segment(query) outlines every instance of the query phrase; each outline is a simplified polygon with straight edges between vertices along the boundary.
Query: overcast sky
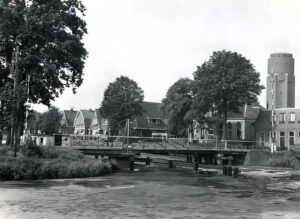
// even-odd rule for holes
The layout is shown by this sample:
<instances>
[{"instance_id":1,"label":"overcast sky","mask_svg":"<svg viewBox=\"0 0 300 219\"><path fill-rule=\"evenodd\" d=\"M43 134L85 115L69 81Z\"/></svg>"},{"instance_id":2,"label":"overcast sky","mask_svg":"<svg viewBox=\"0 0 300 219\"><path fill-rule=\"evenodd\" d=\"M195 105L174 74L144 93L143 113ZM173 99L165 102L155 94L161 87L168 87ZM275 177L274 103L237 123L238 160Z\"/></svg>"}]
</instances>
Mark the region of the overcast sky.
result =
<instances>
[{"instance_id":1,"label":"overcast sky","mask_svg":"<svg viewBox=\"0 0 300 219\"><path fill-rule=\"evenodd\" d=\"M261 83L266 85L267 65L267 60L270 54L276 52L283 52L292 53L295 59L296 91L296 107L300 107L300 90L297 86L300 82L300 74L299 70L300 60L300 1L295 0L177 0L83 0L87 10L85 19L87 23L88 33L85 37L84 41L89 54L84 71L84 82L75 95L70 90L66 90L53 104L62 110L71 108L82 109L99 108L104 92L109 83L115 80L119 75L125 75L136 81L144 91L146 101L160 102L171 85L180 78L185 77L192 78L192 73L196 70L196 66L200 65L211 56L213 51L225 49L240 53L251 61L261 76ZM259 98L261 105L265 106L265 89ZM40 110L46 110L42 107L36 108Z\"/></svg>"}]
</instances>

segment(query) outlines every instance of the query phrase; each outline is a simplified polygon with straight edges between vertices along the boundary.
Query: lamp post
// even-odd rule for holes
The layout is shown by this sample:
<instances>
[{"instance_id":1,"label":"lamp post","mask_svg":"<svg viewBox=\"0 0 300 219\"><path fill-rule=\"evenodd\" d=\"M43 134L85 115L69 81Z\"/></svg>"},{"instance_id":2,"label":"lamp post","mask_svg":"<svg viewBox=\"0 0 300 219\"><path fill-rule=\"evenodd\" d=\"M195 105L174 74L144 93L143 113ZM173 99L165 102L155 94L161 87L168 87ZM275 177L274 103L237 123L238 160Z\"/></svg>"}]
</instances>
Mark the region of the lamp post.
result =
<instances>
[{"instance_id":1,"label":"lamp post","mask_svg":"<svg viewBox=\"0 0 300 219\"><path fill-rule=\"evenodd\" d=\"M28 116L29 112L28 108L29 102L30 84L30 75L28 75L27 78L27 100L25 105L26 109L25 121L24 128L24 142L26 141L29 135L28 130Z\"/></svg>"}]
</instances>

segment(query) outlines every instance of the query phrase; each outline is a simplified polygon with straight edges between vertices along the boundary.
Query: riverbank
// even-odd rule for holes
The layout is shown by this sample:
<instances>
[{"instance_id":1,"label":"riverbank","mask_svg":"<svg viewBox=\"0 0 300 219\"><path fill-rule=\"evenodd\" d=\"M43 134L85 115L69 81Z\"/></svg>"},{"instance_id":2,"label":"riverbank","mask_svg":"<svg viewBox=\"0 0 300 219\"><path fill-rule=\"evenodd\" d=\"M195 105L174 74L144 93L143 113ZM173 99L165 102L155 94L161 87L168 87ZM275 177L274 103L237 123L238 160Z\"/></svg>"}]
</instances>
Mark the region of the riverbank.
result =
<instances>
[{"instance_id":1,"label":"riverbank","mask_svg":"<svg viewBox=\"0 0 300 219\"><path fill-rule=\"evenodd\" d=\"M59 147L41 147L28 144L20 148L17 154L17 157L12 157L13 153L8 147L0 146L0 180L25 180L48 179L70 178L93 177L101 176L112 172L118 170L118 165L115 160L103 159L97 159L83 155L81 152Z\"/></svg>"}]
</instances>

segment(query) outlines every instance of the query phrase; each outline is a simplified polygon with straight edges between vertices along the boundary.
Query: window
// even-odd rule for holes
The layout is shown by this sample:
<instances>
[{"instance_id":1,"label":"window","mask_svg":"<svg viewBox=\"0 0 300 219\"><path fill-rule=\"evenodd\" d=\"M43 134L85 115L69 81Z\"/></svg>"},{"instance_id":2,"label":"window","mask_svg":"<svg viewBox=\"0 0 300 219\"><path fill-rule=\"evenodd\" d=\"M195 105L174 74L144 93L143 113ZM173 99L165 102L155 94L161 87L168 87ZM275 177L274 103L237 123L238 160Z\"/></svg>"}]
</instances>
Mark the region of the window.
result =
<instances>
[{"instance_id":1,"label":"window","mask_svg":"<svg viewBox=\"0 0 300 219\"><path fill-rule=\"evenodd\" d=\"M237 124L237 139L241 139L242 135L241 124L239 121Z\"/></svg>"},{"instance_id":2,"label":"window","mask_svg":"<svg viewBox=\"0 0 300 219\"><path fill-rule=\"evenodd\" d=\"M285 113L280 113L279 117L280 116L279 120L280 118L279 122L281 123L284 123L285 121Z\"/></svg>"},{"instance_id":3,"label":"window","mask_svg":"<svg viewBox=\"0 0 300 219\"><path fill-rule=\"evenodd\" d=\"M283 147L281 148L285 147L285 132L280 132L280 147Z\"/></svg>"},{"instance_id":4,"label":"window","mask_svg":"<svg viewBox=\"0 0 300 219\"><path fill-rule=\"evenodd\" d=\"M295 113L290 113L289 123L290 121L290 123L294 123L295 121Z\"/></svg>"},{"instance_id":5,"label":"window","mask_svg":"<svg viewBox=\"0 0 300 219\"><path fill-rule=\"evenodd\" d=\"M228 139L232 139L232 125L230 122L226 125L228 126L227 135Z\"/></svg>"},{"instance_id":6,"label":"window","mask_svg":"<svg viewBox=\"0 0 300 219\"><path fill-rule=\"evenodd\" d=\"M153 124L160 124L161 122L161 120L159 119L150 119L150 123Z\"/></svg>"},{"instance_id":7,"label":"window","mask_svg":"<svg viewBox=\"0 0 300 219\"><path fill-rule=\"evenodd\" d=\"M295 138L294 132L289 132L289 144L290 146L294 145L295 140L294 136Z\"/></svg>"}]
</instances>

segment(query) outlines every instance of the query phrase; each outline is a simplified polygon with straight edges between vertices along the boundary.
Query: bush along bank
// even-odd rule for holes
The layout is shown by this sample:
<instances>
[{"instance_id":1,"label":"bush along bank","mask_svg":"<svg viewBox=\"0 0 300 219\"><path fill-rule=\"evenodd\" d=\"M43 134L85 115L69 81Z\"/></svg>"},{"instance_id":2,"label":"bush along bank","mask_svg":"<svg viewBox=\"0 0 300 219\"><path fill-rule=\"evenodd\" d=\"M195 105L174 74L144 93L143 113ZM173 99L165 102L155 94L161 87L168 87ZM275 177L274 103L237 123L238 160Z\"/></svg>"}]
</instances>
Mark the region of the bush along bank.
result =
<instances>
[{"instance_id":1,"label":"bush along bank","mask_svg":"<svg viewBox=\"0 0 300 219\"><path fill-rule=\"evenodd\" d=\"M93 177L110 173L119 169L116 160L96 159L84 156L81 152L59 147L44 147L36 146L31 143L28 143L20 148L17 157L13 157L9 148L4 147L0 147L0 180L22 180L45 179L68 178Z\"/></svg>"},{"instance_id":2,"label":"bush along bank","mask_svg":"<svg viewBox=\"0 0 300 219\"><path fill-rule=\"evenodd\" d=\"M295 156L293 152L289 151L285 151L281 152L277 152L273 154L272 155L268 162L269 166L276 167L282 167L295 168L299 169L300 167L300 162L296 156Z\"/></svg>"}]
</instances>

